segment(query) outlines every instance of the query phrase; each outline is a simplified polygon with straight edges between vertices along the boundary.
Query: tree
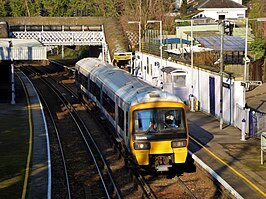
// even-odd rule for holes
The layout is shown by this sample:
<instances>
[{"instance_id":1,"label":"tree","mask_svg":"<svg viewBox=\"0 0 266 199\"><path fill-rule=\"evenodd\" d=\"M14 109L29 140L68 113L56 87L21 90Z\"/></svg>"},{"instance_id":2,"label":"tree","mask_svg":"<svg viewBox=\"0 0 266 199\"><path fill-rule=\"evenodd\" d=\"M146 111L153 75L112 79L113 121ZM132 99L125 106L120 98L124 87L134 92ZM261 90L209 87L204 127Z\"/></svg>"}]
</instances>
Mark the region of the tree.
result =
<instances>
[{"instance_id":1,"label":"tree","mask_svg":"<svg viewBox=\"0 0 266 199\"><path fill-rule=\"evenodd\" d=\"M254 54L256 59L259 59L266 56L266 39L264 38L256 38L254 42L250 45L251 49L251 50Z\"/></svg>"},{"instance_id":2,"label":"tree","mask_svg":"<svg viewBox=\"0 0 266 199\"><path fill-rule=\"evenodd\" d=\"M265 34L266 30L265 29L266 27L265 22L249 21L250 24L255 36L255 40L251 45L251 49L252 51L255 55L256 59L258 59L266 56L266 41ZM265 17L266 15L266 2L263 0L253 0L251 1L251 5L252 9L250 11L247 17L251 19Z\"/></svg>"},{"instance_id":3,"label":"tree","mask_svg":"<svg viewBox=\"0 0 266 199\"><path fill-rule=\"evenodd\" d=\"M11 10L12 17L13 16L15 17L20 16L28 16L26 15L27 11L25 6L25 2L20 0L10 0L9 3Z\"/></svg>"},{"instance_id":4,"label":"tree","mask_svg":"<svg viewBox=\"0 0 266 199\"><path fill-rule=\"evenodd\" d=\"M183 17L187 15L187 0L183 0L183 1L180 8L180 13L181 17Z\"/></svg>"},{"instance_id":5,"label":"tree","mask_svg":"<svg viewBox=\"0 0 266 199\"><path fill-rule=\"evenodd\" d=\"M0 16L3 17L7 16L8 13L7 12L5 8L5 2L2 1L4 0L0 0Z\"/></svg>"}]
</instances>

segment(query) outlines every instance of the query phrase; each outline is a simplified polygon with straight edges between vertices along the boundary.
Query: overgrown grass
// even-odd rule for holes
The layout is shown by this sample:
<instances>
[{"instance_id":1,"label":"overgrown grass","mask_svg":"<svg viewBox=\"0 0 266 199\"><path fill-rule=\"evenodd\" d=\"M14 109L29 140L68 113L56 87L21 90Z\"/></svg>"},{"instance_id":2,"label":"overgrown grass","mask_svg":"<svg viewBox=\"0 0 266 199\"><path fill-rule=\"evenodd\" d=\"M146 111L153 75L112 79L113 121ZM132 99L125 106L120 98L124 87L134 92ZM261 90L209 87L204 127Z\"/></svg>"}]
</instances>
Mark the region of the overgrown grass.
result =
<instances>
[{"instance_id":1,"label":"overgrown grass","mask_svg":"<svg viewBox=\"0 0 266 199\"><path fill-rule=\"evenodd\" d=\"M20 198L22 193L24 180L25 168L27 159L28 151L29 131L26 129L29 129L27 112L24 110L19 110L15 108L15 105L4 104L0 104L0 142L0 198Z\"/></svg>"}]
</instances>

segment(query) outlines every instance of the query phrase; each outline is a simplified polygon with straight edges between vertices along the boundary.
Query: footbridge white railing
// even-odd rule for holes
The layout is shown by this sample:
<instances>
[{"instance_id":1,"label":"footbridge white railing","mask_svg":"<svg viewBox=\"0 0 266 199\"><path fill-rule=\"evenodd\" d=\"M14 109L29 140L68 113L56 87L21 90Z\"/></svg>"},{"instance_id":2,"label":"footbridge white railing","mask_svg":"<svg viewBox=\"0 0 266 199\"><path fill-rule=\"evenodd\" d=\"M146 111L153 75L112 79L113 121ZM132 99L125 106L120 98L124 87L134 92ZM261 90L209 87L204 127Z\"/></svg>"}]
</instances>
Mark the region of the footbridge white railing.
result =
<instances>
[{"instance_id":1,"label":"footbridge white railing","mask_svg":"<svg viewBox=\"0 0 266 199\"><path fill-rule=\"evenodd\" d=\"M33 25L35 26L15 26L10 28L10 38L27 39L36 39L44 45L50 46L55 45L86 45L101 46L105 45L105 41L104 34L102 26L39 26Z\"/></svg>"}]
</instances>

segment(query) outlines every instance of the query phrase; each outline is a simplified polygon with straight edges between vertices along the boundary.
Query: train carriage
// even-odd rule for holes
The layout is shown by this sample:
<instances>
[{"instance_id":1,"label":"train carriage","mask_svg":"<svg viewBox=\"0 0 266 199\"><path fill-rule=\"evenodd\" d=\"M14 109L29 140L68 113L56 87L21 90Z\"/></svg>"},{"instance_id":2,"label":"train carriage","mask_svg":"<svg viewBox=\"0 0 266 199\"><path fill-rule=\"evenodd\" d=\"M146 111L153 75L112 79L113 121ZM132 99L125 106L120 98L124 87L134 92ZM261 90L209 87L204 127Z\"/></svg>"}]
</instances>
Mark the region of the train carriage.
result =
<instances>
[{"instance_id":1,"label":"train carriage","mask_svg":"<svg viewBox=\"0 0 266 199\"><path fill-rule=\"evenodd\" d=\"M124 145L130 153L135 161L140 166L147 166L155 169L159 171L163 171L167 170L175 164L186 162L188 142L188 131L185 107L184 103L177 97L169 93L162 91L158 88L154 87L131 75L127 72L111 65L102 62L98 59L94 58L86 58L76 62L76 84L78 92L84 99L90 98L100 109L110 123L114 128L117 136L122 140Z\"/></svg>"}]
</instances>

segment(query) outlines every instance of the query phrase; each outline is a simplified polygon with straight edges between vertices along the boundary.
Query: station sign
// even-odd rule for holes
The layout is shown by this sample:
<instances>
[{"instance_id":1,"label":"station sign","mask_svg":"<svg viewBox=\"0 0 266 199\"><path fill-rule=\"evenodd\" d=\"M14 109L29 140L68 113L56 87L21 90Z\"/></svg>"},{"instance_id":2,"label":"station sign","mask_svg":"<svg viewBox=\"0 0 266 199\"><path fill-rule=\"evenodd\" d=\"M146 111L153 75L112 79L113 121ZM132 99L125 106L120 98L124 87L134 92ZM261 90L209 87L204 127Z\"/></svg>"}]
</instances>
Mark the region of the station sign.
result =
<instances>
[{"instance_id":1,"label":"station sign","mask_svg":"<svg viewBox=\"0 0 266 199\"><path fill-rule=\"evenodd\" d=\"M246 83L242 82L241 81L241 86L246 87Z\"/></svg>"},{"instance_id":2,"label":"station sign","mask_svg":"<svg viewBox=\"0 0 266 199\"><path fill-rule=\"evenodd\" d=\"M244 82L241 82L241 86L247 87L247 88L252 85L255 86L257 86L262 85L262 81L248 81Z\"/></svg>"},{"instance_id":3,"label":"station sign","mask_svg":"<svg viewBox=\"0 0 266 199\"><path fill-rule=\"evenodd\" d=\"M223 88L224 87L228 89L230 88L230 84L223 82L222 86L223 84Z\"/></svg>"},{"instance_id":4,"label":"station sign","mask_svg":"<svg viewBox=\"0 0 266 199\"><path fill-rule=\"evenodd\" d=\"M262 85L262 81L247 81L246 83L249 85L253 85L257 86Z\"/></svg>"}]
</instances>

